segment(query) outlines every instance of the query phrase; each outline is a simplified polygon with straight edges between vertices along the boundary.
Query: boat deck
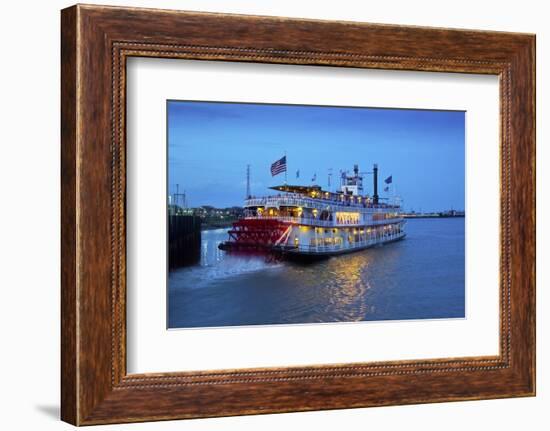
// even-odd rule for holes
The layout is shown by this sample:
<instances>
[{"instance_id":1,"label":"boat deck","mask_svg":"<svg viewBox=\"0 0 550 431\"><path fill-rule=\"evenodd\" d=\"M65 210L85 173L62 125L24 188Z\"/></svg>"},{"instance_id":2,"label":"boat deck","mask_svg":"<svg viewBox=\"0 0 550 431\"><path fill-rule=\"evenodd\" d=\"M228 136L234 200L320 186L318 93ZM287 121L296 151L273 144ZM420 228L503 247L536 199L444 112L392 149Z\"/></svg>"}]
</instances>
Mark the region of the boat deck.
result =
<instances>
[{"instance_id":1,"label":"boat deck","mask_svg":"<svg viewBox=\"0 0 550 431\"><path fill-rule=\"evenodd\" d=\"M376 246L398 241L404 239L406 235L406 232L401 232L394 235L388 235L387 237L358 242L350 247L342 247L337 245L329 246L319 246L317 247L305 245L301 246L290 246L286 245L273 247L273 250L281 253L289 257L319 258L323 258L355 252Z\"/></svg>"}]
</instances>

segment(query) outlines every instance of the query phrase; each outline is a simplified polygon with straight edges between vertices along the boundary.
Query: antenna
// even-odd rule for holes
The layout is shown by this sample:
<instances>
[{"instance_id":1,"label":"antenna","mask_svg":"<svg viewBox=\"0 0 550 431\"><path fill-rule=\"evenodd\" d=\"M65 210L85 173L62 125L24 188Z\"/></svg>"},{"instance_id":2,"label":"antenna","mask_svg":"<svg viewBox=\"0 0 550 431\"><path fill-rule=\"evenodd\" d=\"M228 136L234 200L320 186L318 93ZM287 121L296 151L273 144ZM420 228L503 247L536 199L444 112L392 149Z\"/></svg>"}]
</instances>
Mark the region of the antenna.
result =
<instances>
[{"instance_id":1,"label":"antenna","mask_svg":"<svg viewBox=\"0 0 550 431\"><path fill-rule=\"evenodd\" d=\"M250 184L250 164L247 164L246 179L246 199L249 199L251 195Z\"/></svg>"},{"instance_id":2,"label":"antenna","mask_svg":"<svg viewBox=\"0 0 550 431\"><path fill-rule=\"evenodd\" d=\"M332 168L329 168L328 173L328 190L331 191L331 182L332 172Z\"/></svg>"},{"instance_id":3,"label":"antenna","mask_svg":"<svg viewBox=\"0 0 550 431\"><path fill-rule=\"evenodd\" d=\"M181 195L179 192L179 184L176 184L176 192L172 197L172 204L174 207L178 207L180 202L180 196L182 203L181 208L186 208L187 206L185 189Z\"/></svg>"}]
</instances>

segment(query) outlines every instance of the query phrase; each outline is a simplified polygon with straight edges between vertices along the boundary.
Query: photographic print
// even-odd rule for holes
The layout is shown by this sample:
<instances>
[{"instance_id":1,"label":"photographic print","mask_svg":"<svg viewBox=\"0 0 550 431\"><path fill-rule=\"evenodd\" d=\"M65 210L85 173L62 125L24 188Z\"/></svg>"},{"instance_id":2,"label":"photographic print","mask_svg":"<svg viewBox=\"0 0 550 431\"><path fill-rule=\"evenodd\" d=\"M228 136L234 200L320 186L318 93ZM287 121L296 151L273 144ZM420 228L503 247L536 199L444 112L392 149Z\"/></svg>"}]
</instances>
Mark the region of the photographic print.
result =
<instances>
[{"instance_id":1,"label":"photographic print","mask_svg":"<svg viewBox=\"0 0 550 431\"><path fill-rule=\"evenodd\" d=\"M169 329L404 320L465 318L465 111L454 111L168 100L167 109L168 173L167 177L168 257L168 286L167 323Z\"/></svg>"}]
</instances>

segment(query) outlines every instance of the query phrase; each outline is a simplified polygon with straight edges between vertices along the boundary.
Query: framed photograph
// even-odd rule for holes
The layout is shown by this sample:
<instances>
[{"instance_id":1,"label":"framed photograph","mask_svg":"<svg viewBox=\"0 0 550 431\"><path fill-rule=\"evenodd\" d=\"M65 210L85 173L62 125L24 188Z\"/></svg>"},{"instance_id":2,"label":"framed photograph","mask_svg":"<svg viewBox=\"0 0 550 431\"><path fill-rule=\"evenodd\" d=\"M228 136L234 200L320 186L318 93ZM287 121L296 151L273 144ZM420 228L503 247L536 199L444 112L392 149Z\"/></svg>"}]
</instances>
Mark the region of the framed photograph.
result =
<instances>
[{"instance_id":1,"label":"framed photograph","mask_svg":"<svg viewBox=\"0 0 550 431\"><path fill-rule=\"evenodd\" d=\"M168 127L168 226L168 328L173 329L237 326L465 318L465 111L456 111L188 101L170 100L167 105ZM369 156L380 162L366 168L352 161ZM401 193L416 203L416 208L405 212ZM409 239L393 246L381 247L404 239ZM499 170L495 163L494 178Z\"/></svg>"},{"instance_id":2,"label":"framed photograph","mask_svg":"<svg viewBox=\"0 0 550 431\"><path fill-rule=\"evenodd\" d=\"M62 10L62 401L62 420L83 425L527 396L535 395L535 35L79 5Z\"/></svg>"}]
</instances>

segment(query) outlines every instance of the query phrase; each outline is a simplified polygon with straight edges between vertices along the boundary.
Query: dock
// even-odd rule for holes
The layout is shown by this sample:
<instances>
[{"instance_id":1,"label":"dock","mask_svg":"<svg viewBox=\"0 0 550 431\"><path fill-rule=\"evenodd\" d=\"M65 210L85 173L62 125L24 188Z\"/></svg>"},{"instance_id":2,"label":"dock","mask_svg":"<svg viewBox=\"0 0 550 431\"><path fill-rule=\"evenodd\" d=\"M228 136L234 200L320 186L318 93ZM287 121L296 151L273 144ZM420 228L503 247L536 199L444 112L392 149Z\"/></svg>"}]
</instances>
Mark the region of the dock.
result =
<instances>
[{"instance_id":1,"label":"dock","mask_svg":"<svg viewBox=\"0 0 550 431\"><path fill-rule=\"evenodd\" d=\"M168 215L168 254L169 270L198 263L200 261L201 243L201 218L193 215Z\"/></svg>"}]
</instances>

